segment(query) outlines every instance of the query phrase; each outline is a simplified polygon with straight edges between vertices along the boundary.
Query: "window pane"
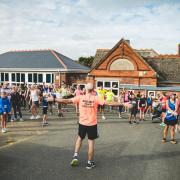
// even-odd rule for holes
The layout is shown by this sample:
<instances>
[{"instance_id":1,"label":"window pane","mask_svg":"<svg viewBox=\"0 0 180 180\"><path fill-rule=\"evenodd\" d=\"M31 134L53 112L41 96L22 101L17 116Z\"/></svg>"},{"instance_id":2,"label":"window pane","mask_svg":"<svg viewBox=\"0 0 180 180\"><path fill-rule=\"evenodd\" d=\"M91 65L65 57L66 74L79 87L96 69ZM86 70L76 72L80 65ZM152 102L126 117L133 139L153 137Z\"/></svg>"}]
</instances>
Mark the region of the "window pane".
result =
<instances>
[{"instance_id":1,"label":"window pane","mask_svg":"<svg viewBox=\"0 0 180 180\"><path fill-rule=\"evenodd\" d=\"M17 82L20 82L20 73L18 73L16 74L17 80Z\"/></svg>"},{"instance_id":2,"label":"window pane","mask_svg":"<svg viewBox=\"0 0 180 180\"><path fill-rule=\"evenodd\" d=\"M4 73L1 73L1 81L4 81Z\"/></svg>"},{"instance_id":3,"label":"window pane","mask_svg":"<svg viewBox=\"0 0 180 180\"><path fill-rule=\"evenodd\" d=\"M115 94L113 95L118 95L118 90L114 89L111 91Z\"/></svg>"},{"instance_id":4,"label":"window pane","mask_svg":"<svg viewBox=\"0 0 180 180\"><path fill-rule=\"evenodd\" d=\"M13 82L17 81L16 80L15 73L12 73L12 77L11 77Z\"/></svg>"},{"instance_id":5,"label":"window pane","mask_svg":"<svg viewBox=\"0 0 180 180\"><path fill-rule=\"evenodd\" d=\"M97 81L97 87L103 86L103 82L101 81Z\"/></svg>"},{"instance_id":6,"label":"window pane","mask_svg":"<svg viewBox=\"0 0 180 180\"><path fill-rule=\"evenodd\" d=\"M110 82L105 82L104 88L105 87L110 87L110 85L111 87Z\"/></svg>"},{"instance_id":7,"label":"window pane","mask_svg":"<svg viewBox=\"0 0 180 180\"><path fill-rule=\"evenodd\" d=\"M9 74L7 73L5 73L5 81L9 81Z\"/></svg>"},{"instance_id":8,"label":"window pane","mask_svg":"<svg viewBox=\"0 0 180 180\"><path fill-rule=\"evenodd\" d=\"M118 82L112 82L112 88L118 88Z\"/></svg>"},{"instance_id":9,"label":"window pane","mask_svg":"<svg viewBox=\"0 0 180 180\"><path fill-rule=\"evenodd\" d=\"M21 74L21 82L25 82L25 74Z\"/></svg>"},{"instance_id":10,"label":"window pane","mask_svg":"<svg viewBox=\"0 0 180 180\"><path fill-rule=\"evenodd\" d=\"M43 75L42 74L38 74L38 82L41 82L39 83L43 82Z\"/></svg>"},{"instance_id":11,"label":"window pane","mask_svg":"<svg viewBox=\"0 0 180 180\"><path fill-rule=\"evenodd\" d=\"M46 83L51 83L51 74L46 74Z\"/></svg>"},{"instance_id":12,"label":"window pane","mask_svg":"<svg viewBox=\"0 0 180 180\"><path fill-rule=\"evenodd\" d=\"M28 74L28 82L32 82L32 74Z\"/></svg>"},{"instance_id":13,"label":"window pane","mask_svg":"<svg viewBox=\"0 0 180 180\"><path fill-rule=\"evenodd\" d=\"M33 75L33 82L36 83L37 83L37 74L35 72Z\"/></svg>"}]
</instances>

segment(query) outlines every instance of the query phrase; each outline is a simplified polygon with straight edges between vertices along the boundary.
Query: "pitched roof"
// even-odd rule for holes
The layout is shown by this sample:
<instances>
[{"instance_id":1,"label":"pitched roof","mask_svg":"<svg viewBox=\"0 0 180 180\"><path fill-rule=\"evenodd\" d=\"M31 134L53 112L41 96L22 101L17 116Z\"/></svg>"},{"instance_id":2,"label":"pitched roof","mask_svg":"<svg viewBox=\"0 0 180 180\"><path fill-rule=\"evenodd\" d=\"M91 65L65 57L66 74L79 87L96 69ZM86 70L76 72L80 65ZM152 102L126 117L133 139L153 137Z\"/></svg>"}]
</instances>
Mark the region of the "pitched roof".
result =
<instances>
[{"instance_id":1,"label":"pitched roof","mask_svg":"<svg viewBox=\"0 0 180 180\"><path fill-rule=\"evenodd\" d=\"M153 49L134 49L136 53L138 53L140 56L145 57L152 57L160 55Z\"/></svg>"},{"instance_id":2,"label":"pitched roof","mask_svg":"<svg viewBox=\"0 0 180 180\"><path fill-rule=\"evenodd\" d=\"M122 43L124 43L131 48L134 52L148 67L154 71L155 71L153 67L148 64L144 59L143 56L139 55L141 54L137 52L133 49L132 48L129 43L129 41L125 40L122 38L113 48L109 50L110 49L104 49L97 51L99 50L97 50L93 64L91 71L94 69L103 62L106 58L107 57Z\"/></svg>"},{"instance_id":3,"label":"pitched roof","mask_svg":"<svg viewBox=\"0 0 180 180\"><path fill-rule=\"evenodd\" d=\"M80 64L69 58L53 50L47 49L49 50L42 50L22 51L11 51L0 55L0 68L23 68L32 69L30 68L37 69L58 69L67 71L76 70L78 71L79 70L89 71L89 68Z\"/></svg>"},{"instance_id":4,"label":"pitched roof","mask_svg":"<svg viewBox=\"0 0 180 180\"><path fill-rule=\"evenodd\" d=\"M96 66L96 64L98 64L103 57L111 50L108 49L97 49L93 62L92 67L91 65L92 68Z\"/></svg>"},{"instance_id":5,"label":"pitched roof","mask_svg":"<svg viewBox=\"0 0 180 180\"><path fill-rule=\"evenodd\" d=\"M148 57L144 58L149 65L154 68L157 73L159 76L158 78L159 82L171 82L180 83L180 76L179 72L180 66L180 56L178 55L158 55L160 56L152 57Z\"/></svg>"}]
</instances>

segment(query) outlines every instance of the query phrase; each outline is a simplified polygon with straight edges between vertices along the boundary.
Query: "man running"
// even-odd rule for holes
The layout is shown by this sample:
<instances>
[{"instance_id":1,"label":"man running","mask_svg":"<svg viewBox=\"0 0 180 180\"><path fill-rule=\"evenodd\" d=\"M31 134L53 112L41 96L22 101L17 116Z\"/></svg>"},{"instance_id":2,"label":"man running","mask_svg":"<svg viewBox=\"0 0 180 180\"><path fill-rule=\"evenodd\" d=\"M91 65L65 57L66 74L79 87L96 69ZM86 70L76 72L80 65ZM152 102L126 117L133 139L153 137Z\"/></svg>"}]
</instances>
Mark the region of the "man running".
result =
<instances>
[{"instance_id":1,"label":"man running","mask_svg":"<svg viewBox=\"0 0 180 180\"><path fill-rule=\"evenodd\" d=\"M91 169L96 166L93 160L94 150L94 141L97 137L98 139L97 120L97 111L98 105L104 105L105 101L100 98L100 97L93 95L93 84L89 82L86 86L86 94L84 95L77 96L71 99L57 99L58 102L79 104L79 123L78 136L76 140L75 149L73 158L71 162L71 166L77 166L78 164L79 153L82 143L82 142L86 135L87 133L88 139L88 160L86 168ZM108 105L119 105L119 103L111 102L113 103L108 103Z\"/></svg>"}]
</instances>

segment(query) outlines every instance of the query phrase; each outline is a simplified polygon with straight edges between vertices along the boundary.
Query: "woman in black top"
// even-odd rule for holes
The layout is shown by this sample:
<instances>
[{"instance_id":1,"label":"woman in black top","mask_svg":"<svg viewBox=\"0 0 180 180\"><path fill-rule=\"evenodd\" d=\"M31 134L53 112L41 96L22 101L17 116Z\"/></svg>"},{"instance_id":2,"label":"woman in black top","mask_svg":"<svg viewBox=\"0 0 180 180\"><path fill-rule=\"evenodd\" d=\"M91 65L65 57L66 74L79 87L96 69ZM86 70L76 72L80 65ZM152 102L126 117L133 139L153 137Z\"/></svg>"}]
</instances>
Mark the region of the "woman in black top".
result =
<instances>
[{"instance_id":1,"label":"woman in black top","mask_svg":"<svg viewBox=\"0 0 180 180\"><path fill-rule=\"evenodd\" d=\"M144 122L145 118L145 111L147 104L146 99L144 94L143 93L139 101L140 117L140 121L143 120Z\"/></svg>"}]
</instances>

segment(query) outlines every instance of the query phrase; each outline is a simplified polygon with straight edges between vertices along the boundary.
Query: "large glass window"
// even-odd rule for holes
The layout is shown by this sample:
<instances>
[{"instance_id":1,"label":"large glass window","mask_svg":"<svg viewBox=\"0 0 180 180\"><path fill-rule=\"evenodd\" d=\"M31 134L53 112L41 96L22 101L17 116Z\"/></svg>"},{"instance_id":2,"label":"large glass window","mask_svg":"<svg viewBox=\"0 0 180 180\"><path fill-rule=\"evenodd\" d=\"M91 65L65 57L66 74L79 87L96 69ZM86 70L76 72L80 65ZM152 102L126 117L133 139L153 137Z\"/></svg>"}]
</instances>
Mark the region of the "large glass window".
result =
<instances>
[{"instance_id":1,"label":"large glass window","mask_svg":"<svg viewBox=\"0 0 180 180\"><path fill-rule=\"evenodd\" d=\"M5 73L5 81L9 81L9 74L7 73Z\"/></svg>"},{"instance_id":2,"label":"large glass window","mask_svg":"<svg viewBox=\"0 0 180 180\"><path fill-rule=\"evenodd\" d=\"M15 82L16 80L16 75L17 74L13 73L12 72L11 77L12 82Z\"/></svg>"},{"instance_id":3,"label":"large glass window","mask_svg":"<svg viewBox=\"0 0 180 180\"><path fill-rule=\"evenodd\" d=\"M43 82L43 74L38 74L38 82L41 83Z\"/></svg>"},{"instance_id":4,"label":"large glass window","mask_svg":"<svg viewBox=\"0 0 180 180\"><path fill-rule=\"evenodd\" d=\"M97 87L98 87L102 86L103 88L103 81L97 81Z\"/></svg>"},{"instance_id":5,"label":"large glass window","mask_svg":"<svg viewBox=\"0 0 180 180\"><path fill-rule=\"evenodd\" d=\"M20 73L16 73L17 82L20 82Z\"/></svg>"},{"instance_id":6,"label":"large glass window","mask_svg":"<svg viewBox=\"0 0 180 180\"><path fill-rule=\"evenodd\" d=\"M21 82L25 82L25 74L22 73L21 76Z\"/></svg>"},{"instance_id":7,"label":"large glass window","mask_svg":"<svg viewBox=\"0 0 180 180\"><path fill-rule=\"evenodd\" d=\"M111 86L111 82L107 81L109 82L105 82L104 85L105 88L110 88Z\"/></svg>"},{"instance_id":8,"label":"large glass window","mask_svg":"<svg viewBox=\"0 0 180 180\"><path fill-rule=\"evenodd\" d=\"M1 73L1 81L4 81L4 73Z\"/></svg>"},{"instance_id":9,"label":"large glass window","mask_svg":"<svg viewBox=\"0 0 180 180\"><path fill-rule=\"evenodd\" d=\"M32 82L32 74L28 74L28 82Z\"/></svg>"},{"instance_id":10,"label":"large glass window","mask_svg":"<svg viewBox=\"0 0 180 180\"><path fill-rule=\"evenodd\" d=\"M51 74L46 74L46 83L51 83Z\"/></svg>"},{"instance_id":11,"label":"large glass window","mask_svg":"<svg viewBox=\"0 0 180 180\"><path fill-rule=\"evenodd\" d=\"M33 75L33 79L34 83L37 83L37 73L34 73Z\"/></svg>"}]
</instances>

